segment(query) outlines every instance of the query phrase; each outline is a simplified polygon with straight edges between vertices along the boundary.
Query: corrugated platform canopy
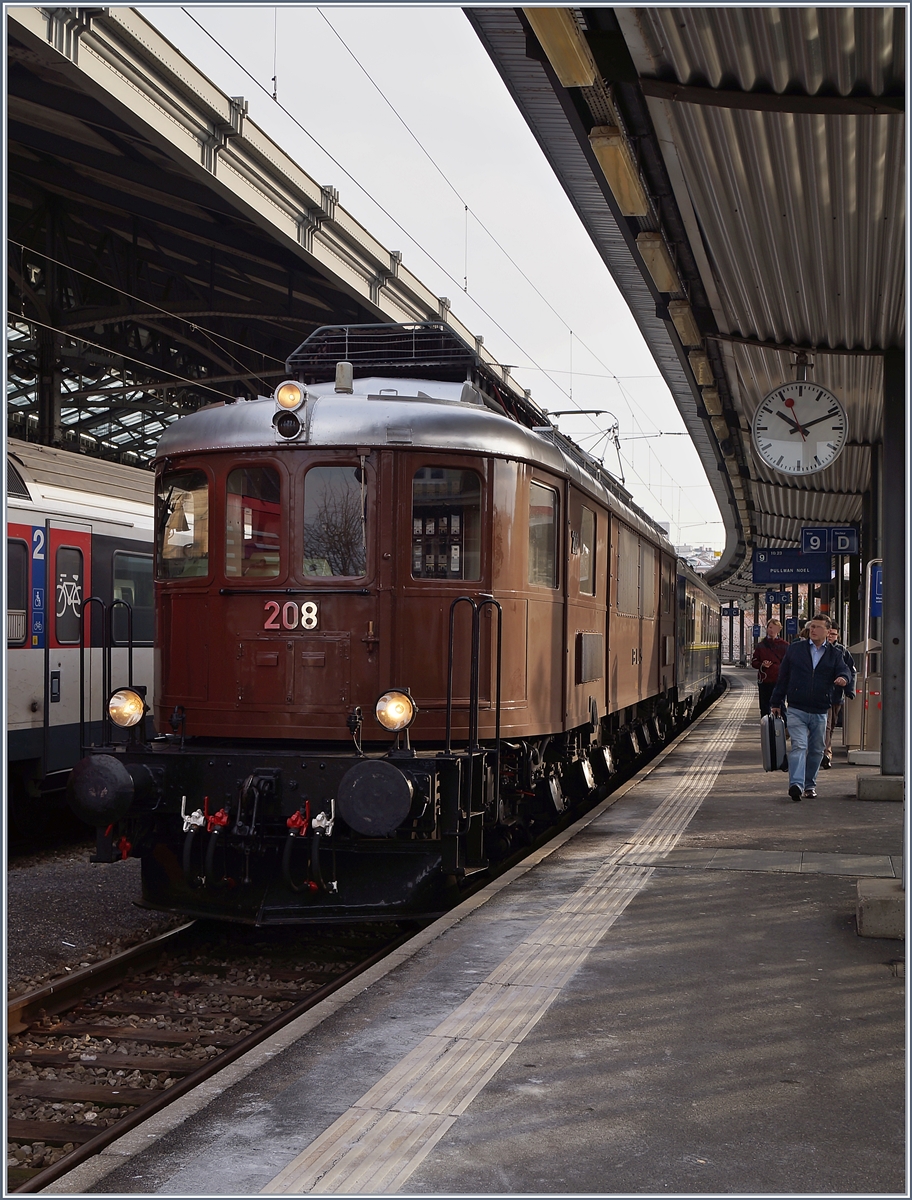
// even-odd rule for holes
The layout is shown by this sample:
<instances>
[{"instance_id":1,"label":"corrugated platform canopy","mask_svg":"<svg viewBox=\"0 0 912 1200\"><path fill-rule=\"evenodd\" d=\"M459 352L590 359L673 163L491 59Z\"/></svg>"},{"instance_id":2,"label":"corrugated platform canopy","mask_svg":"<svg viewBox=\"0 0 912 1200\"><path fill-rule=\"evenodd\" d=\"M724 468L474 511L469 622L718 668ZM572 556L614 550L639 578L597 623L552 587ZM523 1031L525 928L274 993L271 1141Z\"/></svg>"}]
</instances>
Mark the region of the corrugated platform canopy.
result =
<instances>
[{"instance_id":1,"label":"corrugated platform canopy","mask_svg":"<svg viewBox=\"0 0 912 1200\"><path fill-rule=\"evenodd\" d=\"M727 543L720 565L708 578L724 594L741 595L749 584L752 548L798 546L802 526L858 523L882 442L884 353L902 348L905 336L905 9L898 7L765 8L733 7L471 9L466 11L631 307L701 454L726 522ZM787 475L766 465L753 449L750 429L757 405L775 386L795 381L803 364L807 380L833 391L848 413L848 443L833 465L810 475Z\"/></svg>"}]
</instances>

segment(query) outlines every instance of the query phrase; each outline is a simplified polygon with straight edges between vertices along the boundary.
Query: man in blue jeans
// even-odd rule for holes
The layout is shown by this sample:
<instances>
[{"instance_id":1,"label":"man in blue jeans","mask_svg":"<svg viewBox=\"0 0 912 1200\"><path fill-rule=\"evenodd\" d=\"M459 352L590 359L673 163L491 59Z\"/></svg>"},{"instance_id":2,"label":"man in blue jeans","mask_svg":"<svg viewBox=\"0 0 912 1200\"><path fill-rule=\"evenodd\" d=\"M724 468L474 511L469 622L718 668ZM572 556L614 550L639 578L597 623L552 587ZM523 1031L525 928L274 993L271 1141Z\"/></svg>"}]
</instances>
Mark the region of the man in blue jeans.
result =
<instances>
[{"instance_id":1,"label":"man in blue jeans","mask_svg":"<svg viewBox=\"0 0 912 1200\"><path fill-rule=\"evenodd\" d=\"M771 697L770 710L772 717L782 716L783 701L788 704L789 758L789 795L793 801L816 797L816 779L824 753L827 713L833 701L834 689L848 684L846 663L841 651L826 640L830 622L826 616L816 615L807 623L808 639L800 638L791 644L780 665L778 679Z\"/></svg>"}]
</instances>

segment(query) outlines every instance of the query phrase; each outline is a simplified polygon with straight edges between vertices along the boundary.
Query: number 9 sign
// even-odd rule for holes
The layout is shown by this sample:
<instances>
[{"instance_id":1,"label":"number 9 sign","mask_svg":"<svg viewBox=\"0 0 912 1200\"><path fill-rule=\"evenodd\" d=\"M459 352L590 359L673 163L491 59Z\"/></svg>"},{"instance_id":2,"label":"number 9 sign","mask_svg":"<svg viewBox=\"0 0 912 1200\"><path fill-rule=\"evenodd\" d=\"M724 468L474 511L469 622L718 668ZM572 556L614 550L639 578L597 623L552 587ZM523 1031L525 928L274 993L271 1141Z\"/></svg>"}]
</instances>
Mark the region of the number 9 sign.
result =
<instances>
[{"instance_id":1,"label":"number 9 sign","mask_svg":"<svg viewBox=\"0 0 912 1200\"><path fill-rule=\"evenodd\" d=\"M801 529L801 551L805 554L816 553L828 553L828 527L806 527Z\"/></svg>"},{"instance_id":2,"label":"number 9 sign","mask_svg":"<svg viewBox=\"0 0 912 1200\"><path fill-rule=\"evenodd\" d=\"M264 603L265 618L263 628L269 630L292 630L300 627L306 630L313 630L318 627L319 617L319 609L316 601L304 601L299 605L294 601L288 601L283 605L273 599Z\"/></svg>"}]
</instances>

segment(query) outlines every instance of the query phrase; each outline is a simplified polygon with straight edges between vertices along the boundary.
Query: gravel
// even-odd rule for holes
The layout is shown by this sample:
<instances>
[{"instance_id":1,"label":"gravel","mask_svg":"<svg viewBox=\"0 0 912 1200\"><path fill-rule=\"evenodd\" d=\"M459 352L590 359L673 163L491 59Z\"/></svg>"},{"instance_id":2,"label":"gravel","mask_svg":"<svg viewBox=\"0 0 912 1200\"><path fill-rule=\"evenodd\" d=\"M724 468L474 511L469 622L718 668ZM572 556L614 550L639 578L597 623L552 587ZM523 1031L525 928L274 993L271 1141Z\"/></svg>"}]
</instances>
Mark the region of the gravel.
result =
<instances>
[{"instance_id":1,"label":"gravel","mask_svg":"<svg viewBox=\"0 0 912 1200\"><path fill-rule=\"evenodd\" d=\"M136 858L113 864L90 863L93 847L83 846L53 850L49 853L16 859L7 870L7 984L10 997L26 992L60 975L106 957L184 922L185 918L136 907L140 894L140 863Z\"/></svg>"}]
</instances>

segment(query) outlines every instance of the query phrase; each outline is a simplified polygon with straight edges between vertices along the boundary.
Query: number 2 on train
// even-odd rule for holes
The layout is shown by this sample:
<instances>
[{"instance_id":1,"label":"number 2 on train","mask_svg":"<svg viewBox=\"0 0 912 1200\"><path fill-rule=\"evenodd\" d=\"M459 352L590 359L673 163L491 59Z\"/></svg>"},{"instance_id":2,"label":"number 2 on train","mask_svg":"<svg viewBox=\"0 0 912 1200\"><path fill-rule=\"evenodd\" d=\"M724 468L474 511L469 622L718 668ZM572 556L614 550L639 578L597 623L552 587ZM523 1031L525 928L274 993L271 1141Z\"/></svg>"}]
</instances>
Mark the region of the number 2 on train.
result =
<instances>
[{"instance_id":1,"label":"number 2 on train","mask_svg":"<svg viewBox=\"0 0 912 1200\"><path fill-rule=\"evenodd\" d=\"M311 630L317 628L319 612L317 603L313 601L302 602L299 607L295 601L289 601L282 605L277 601L271 600L263 603L266 614L263 629L276 630L282 628L289 630L297 628L299 623L302 629Z\"/></svg>"}]
</instances>

